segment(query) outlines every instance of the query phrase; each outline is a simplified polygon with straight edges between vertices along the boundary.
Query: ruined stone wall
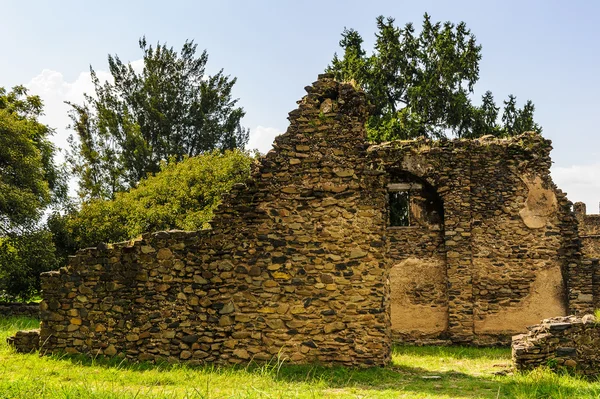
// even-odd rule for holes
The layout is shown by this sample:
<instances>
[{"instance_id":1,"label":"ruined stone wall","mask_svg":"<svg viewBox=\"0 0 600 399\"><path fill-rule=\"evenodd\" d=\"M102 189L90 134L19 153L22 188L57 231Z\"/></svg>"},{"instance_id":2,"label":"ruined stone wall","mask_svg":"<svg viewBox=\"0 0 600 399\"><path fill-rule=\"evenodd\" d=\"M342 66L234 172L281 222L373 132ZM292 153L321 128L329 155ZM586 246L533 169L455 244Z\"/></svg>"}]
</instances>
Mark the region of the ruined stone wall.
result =
<instances>
[{"instance_id":1,"label":"ruined stone wall","mask_svg":"<svg viewBox=\"0 0 600 399\"><path fill-rule=\"evenodd\" d=\"M0 315L5 316L25 316L29 317L38 318L39 316L40 307L39 303L32 303L7 302L5 303L0 303Z\"/></svg>"},{"instance_id":2,"label":"ruined stone wall","mask_svg":"<svg viewBox=\"0 0 600 399\"><path fill-rule=\"evenodd\" d=\"M389 360L391 340L390 334L388 269L384 260L385 200L376 195L383 179L365 168L365 132L366 104L364 96L349 85L336 83L326 75L305 90L310 93L300 101L298 109L290 113L290 128L276 139L275 147L256 166L249 181L234 187L217 211L210 230L197 232L158 232L131 242L86 249L71 258L68 268L42 275L43 292L41 334L44 351L109 355L120 353L131 359L226 363L261 361L281 356L293 362L315 361L351 365L383 365Z\"/></svg>"},{"instance_id":3,"label":"ruined stone wall","mask_svg":"<svg viewBox=\"0 0 600 399\"><path fill-rule=\"evenodd\" d=\"M588 215L586 211L586 207L585 203L579 202L574 205L574 211L578 221L580 234L582 245L582 249L584 256L591 258L600 258L600 214L594 214Z\"/></svg>"},{"instance_id":4,"label":"ruined stone wall","mask_svg":"<svg viewBox=\"0 0 600 399\"><path fill-rule=\"evenodd\" d=\"M551 142L531 133L508 139L398 141L369 146L365 136L366 104L365 95L322 74L291 114L289 129L275 140L274 149L256 163L250 180L233 188L216 212L209 231L149 233L134 241L85 249L70 259L69 267L42 275L41 334L42 351L125 356L130 359L225 363L260 361L282 356L296 363L315 361L351 365L383 365L389 360L392 335L398 340L441 339L459 343L496 344L545 317L593 310L596 264L581 259L581 244L570 202L549 180ZM411 223L405 226L390 226L390 187L409 187Z\"/></svg>"},{"instance_id":5,"label":"ruined stone wall","mask_svg":"<svg viewBox=\"0 0 600 399\"><path fill-rule=\"evenodd\" d=\"M512 356L516 369L521 371L528 370L541 366L546 366L554 369L561 368L571 369L580 374L591 376L600 374L600 355L598 348L600 341L600 326L592 314L581 317L567 317L546 319L540 324L528 327L529 333L513 336L512 347Z\"/></svg>"},{"instance_id":6,"label":"ruined stone wall","mask_svg":"<svg viewBox=\"0 0 600 399\"><path fill-rule=\"evenodd\" d=\"M394 323L394 298L402 298L400 306L403 322L391 325L395 336L412 340L417 336L447 338L455 342L493 343L500 341L507 342L513 334L545 317L568 314L566 279L571 265L573 272L582 273L577 253L577 231L570 205L564 194L555 188L549 176L551 143L536 134L527 134L513 139L499 140L488 138L476 140L431 141L425 140L393 142L370 147L369 155L372 168L386 171L386 175L394 176L396 170L408 172L436 189L443 203L443 222L440 226L396 227L387 230L392 282L392 319ZM582 302L588 312L591 305L588 297L574 295L573 305ZM579 293L581 283L570 287ZM442 328L446 319L447 328Z\"/></svg>"},{"instance_id":7,"label":"ruined stone wall","mask_svg":"<svg viewBox=\"0 0 600 399\"><path fill-rule=\"evenodd\" d=\"M8 345L12 346L16 352L21 353L31 353L36 351L39 349L39 345L40 329L35 329L33 330L25 330L19 331L13 336L7 338Z\"/></svg>"}]
</instances>

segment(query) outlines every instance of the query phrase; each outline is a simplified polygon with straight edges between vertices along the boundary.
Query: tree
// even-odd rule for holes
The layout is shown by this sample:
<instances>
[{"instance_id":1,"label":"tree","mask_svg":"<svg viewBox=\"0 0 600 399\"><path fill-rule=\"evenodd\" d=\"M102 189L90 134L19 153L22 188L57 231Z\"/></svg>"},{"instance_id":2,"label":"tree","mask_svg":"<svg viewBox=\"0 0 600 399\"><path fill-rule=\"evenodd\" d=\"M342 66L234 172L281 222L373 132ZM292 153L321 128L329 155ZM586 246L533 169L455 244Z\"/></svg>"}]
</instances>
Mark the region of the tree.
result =
<instances>
[{"instance_id":1,"label":"tree","mask_svg":"<svg viewBox=\"0 0 600 399\"><path fill-rule=\"evenodd\" d=\"M133 238L145 232L174 229L197 230L208 226L208 222L212 219L213 212L220 203L222 194L229 191L234 184L245 181L248 177L253 159L248 153L237 150L222 152L215 151L196 157L185 158L180 162L162 163L160 172L141 180L136 188L117 193L113 200L95 199L83 203L80 210L63 216L56 214L51 216L48 223L56 239L55 243L59 254L71 253L80 248L94 246L101 242L115 242Z\"/></svg>"},{"instance_id":2,"label":"tree","mask_svg":"<svg viewBox=\"0 0 600 399\"><path fill-rule=\"evenodd\" d=\"M55 148L48 138L54 132L47 126L39 122L38 117L43 113L43 104L38 96L27 96L27 90L22 86L16 86L9 92L0 87L0 237L12 232L26 230L36 223L48 205L58 202L66 196L67 188L65 176L54 161Z\"/></svg>"},{"instance_id":3,"label":"tree","mask_svg":"<svg viewBox=\"0 0 600 399\"><path fill-rule=\"evenodd\" d=\"M34 229L23 233L17 234L12 233L0 238L0 298L4 298L26 300L39 291L40 287L40 273L58 268L59 264L54 248L52 233L45 229Z\"/></svg>"},{"instance_id":4,"label":"tree","mask_svg":"<svg viewBox=\"0 0 600 399\"><path fill-rule=\"evenodd\" d=\"M237 106L238 99L232 99L232 89L237 79L224 75L223 70L212 76L205 75L205 67L208 57L206 50L196 57L197 45L187 40L179 53L159 43L154 47L148 44L143 37L138 44L143 53L143 72L136 72L132 65L124 63L116 56L108 56L109 68L113 80L102 83L91 67L91 73L95 91L94 96L86 95L83 105L72 104L71 120L78 140L71 138L71 154L69 158L73 171L80 181L80 195L84 198L114 198L116 193L133 187L148 174L158 173L162 161L172 160L180 161L186 157L193 157L216 149L221 151L237 148L243 149L248 139L248 130L241 126L241 119L245 114L242 108Z\"/></svg>"},{"instance_id":5,"label":"tree","mask_svg":"<svg viewBox=\"0 0 600 399\"><path fill-rule=\"evenodd\" d=\"M378 141L397 139L409 139L422 136L440 138L450 133L460 137L473 137L486 134L502 135L515 134L515 129L497 126L498 109L494 102L491 92L486 92L479 107L473 105L470 98L475 84L479 78L479 62L481 58L481 46L476 43L475 37L462 21L456 25L449 22L433 23L429 15L425 13L421 32L417 35L412 23L407 23L404 28L395 27L393 18L378 17L375 47L372 55L368 55L362 47L363 40L359 33L352 29L344 29L339 45L345 50L342 59L335 54L331 64L326 70L333 73L337 79L356 82L366 91L373 106L373 111L367 123L367 131L371 140ZM533 104L529 101L521 113L521 119L529 121L512 127L542 130L533 120Z\"/></svg>"}]
</instances>

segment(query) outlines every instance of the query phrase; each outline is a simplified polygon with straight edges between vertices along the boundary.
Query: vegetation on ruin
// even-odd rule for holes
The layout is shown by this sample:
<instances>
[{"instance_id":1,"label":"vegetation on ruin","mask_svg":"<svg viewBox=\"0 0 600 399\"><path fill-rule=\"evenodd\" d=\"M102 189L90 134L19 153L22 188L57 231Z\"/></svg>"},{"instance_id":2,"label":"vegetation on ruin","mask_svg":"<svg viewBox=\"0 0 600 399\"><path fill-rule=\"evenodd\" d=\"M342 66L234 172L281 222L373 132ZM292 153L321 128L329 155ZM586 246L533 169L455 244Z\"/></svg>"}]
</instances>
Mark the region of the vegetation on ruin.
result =
<instances>
[{"instance_id":1,"label":"vegetation on ruin","mask_svg":"<svg viewBox=\"0 0 600 399\"><path fill-rule=\"evenodd\" d=\"M374 141L385 141L397 139L410 139L423 136L437 138L451 134L459 137L472 138L489 134L499 137L516 135L526 131L541 132L541 128L533 119L535 107L531 101L527 101L522 108L518 108L515 95L508 96L501 116L492 93L488 91L482 96L481 105L474 105L471 98L480 73L481 47L465 23L433 22L429 15L425 13L421 30L418 34L411 22L402 27L397 27L393 18L378 17L375 47L370 55L363 48L363 37L355 29L344 29L339 43L344 53L339 57L336 53L326 70L334 74L337 79L355 82L365 90L373 107L367 125L368 137Z\"/></svg>"},{"instance_id":2,"label":"vegetation on ruin","mask_svg":"<svg viewBox=\"0 0 600 399\"><path fill-rule=\"evenodd\" d=\"M248 178L254 158L250 154L240 150L228 150L222 153L215 151L196 157L184 158L181 162L161 163L161 172L140 181L137 187L125 192L116 193L114 200L93 199L83 203L80 209L64 215L56 213L49 218L48 224L55 237L55 241L59 254L63 258L81 248L95 246L101 242L118 242L133 238L145 232L149 232L174 229L187 230L197 230L208 227L208 223L212 218L213 212L221 202L221 196L230 190L233 185L244 181Z\"/></svg>"},{"instance_id":3,"label":"vegetation on ruin","mask_svg":"<svg viewBox=\"0 0 600 399\"><path fill-rule=\"evenodd\" d=\"M18 330L38 327L38 320L20 317L0 319L0 397L23 398L68 398L75 397L98 398L385 398L595 398L600 395L600 382L586 380L565 374L556 374L544 369L539 369L529 373L501 375L510 366L510 353L509 349L449 347L394 347L391 364L385 368L352 369L341 367L325 367L316 365L294 366L283 361L260 365L233 367L175 365L165 364L131 363L118 358L109 359L56 356L39 357L37 353L28 355L16 354L6 343L6 338Z\"/></svg>"}]
</instances>

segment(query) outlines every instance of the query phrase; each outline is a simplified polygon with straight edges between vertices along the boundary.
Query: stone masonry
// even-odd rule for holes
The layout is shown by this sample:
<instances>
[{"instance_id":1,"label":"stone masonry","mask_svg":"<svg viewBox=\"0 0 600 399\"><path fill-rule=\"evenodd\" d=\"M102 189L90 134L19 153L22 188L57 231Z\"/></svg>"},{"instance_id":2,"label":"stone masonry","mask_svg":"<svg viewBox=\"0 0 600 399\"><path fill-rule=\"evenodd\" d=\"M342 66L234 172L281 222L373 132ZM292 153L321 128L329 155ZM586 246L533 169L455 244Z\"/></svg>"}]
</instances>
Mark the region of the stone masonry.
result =
<instances>
[{"instance_id":1,"label":"stone masonry","mask_svg":"<svg viewBox=\"0 0 600 399\"><path fill-rule=\"evenodd\" d=\"M328 75L321 75L289 116L290 128L275 140L273 149L256 163L250 179L225 196L208 230L193 232L174 231L143 234L141 238L119 244L103 244L77 252L66 268L42 274L41 341L45 352L114 356L120 354L130 359L225 363L265 361L278 356L295 363L315 362L365 366L387 364L393 340L431 340L488 345L508 342L510 336L541 319L559 315L590 312L594 306L593 265L582 257L577 220L568 200L549 178L551 142L534 133L503 140L486 137L476 140L417 140L368 145L364 126L368 111L367 98L350 84L336 82Z\"/></svg>"},{"instance_id":2,"label":"stone masonry","mask_svg":"<svg viewBox=\"0 0 600 399\"><path fill-rule=\"evenodd\" d=\"M290 125L286 133L276 139L275 148L256 166L251 180L234 188L216 213L211 230L196 232L162 232L145 235L139 240L83 250L72 258L68 268L42 275L41 338L45 351L112 355L120 353L132 359L227 363L262 361L281 356L293 362L339 363L349 365L384 365L389 359L391 341L388 272L384 258L385 198L378 195L382 179L367 168L364 126L367 108L364 95L350 86L325 77L306 89L308 94L290 115Z\"/></svg>"},{"instance_id":3,"label":"stone masonry","mask_svg":"<svg viewBox=\"0 0 600 399\"><path fill-rule=\"evenodd\" d=\"M586 211L586 204L579 202L574 204L574 211L579 224L580 236L582 241L583 251L586 256L590 258L600 258L600 214L594 214L588 215Z\"/></svg>"},{"instance_id":4,"label":"stone masonry","mask_svg":"<svg viewBox=\"0 0 600 399\"><path fill-rule=\"evenodd\" d=\"M13 347L14 347L16 352L21 353L30 353L34 352L38 350L40 346L39 338L40 338L40 329L31 330L19 331L13 336L7 338L7 343Z\"/></svg>"},{"instance_id":5,"label":"stone masonry","mask_svg":"<svg viewBox=\"0 0 600 399\"><path fill-rule=\"evenodd\" d=\"M513 361L517 370L523 371L532 369L541 366L546 366L554 369L561 368L571 369L580 374L592 376L600 374L600 354L597 350L600 346L600 325L592 314L581 317L568 316L543 320L541 324L528 327L530 332L513 337L512 350Z\"/></svg>"}]
</instances>

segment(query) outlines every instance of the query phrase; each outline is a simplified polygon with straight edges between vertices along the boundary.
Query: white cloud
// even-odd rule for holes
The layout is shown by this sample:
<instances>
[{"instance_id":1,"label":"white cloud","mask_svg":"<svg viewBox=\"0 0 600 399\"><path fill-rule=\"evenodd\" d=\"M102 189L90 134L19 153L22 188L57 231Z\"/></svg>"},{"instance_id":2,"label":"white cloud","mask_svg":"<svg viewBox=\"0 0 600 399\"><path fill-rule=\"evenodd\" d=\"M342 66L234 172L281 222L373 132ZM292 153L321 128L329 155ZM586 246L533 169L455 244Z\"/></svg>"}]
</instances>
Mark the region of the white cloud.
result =
<instances>
[{"instance_id":1,"label":"white cloud","mask_svg":"<svg viewBox=\"0 0 600 399\"><path fill-rule=\"evenodd\" d=\"M573 202L582 202L586 203L588 214L595 213L599 213L600 191L600 162L586 165L572 165L568 167L552 167L551 172L553 180L562 190L568 194L568 198Z\"/></svg>"},{"instance_id":2,"label":"white cloud","mask_svg":"<svg viewBox=\"0 0 600 399\"><path fill-rule=\"evenodd\" d=\"M276 128L270 127L257 126L255 129L251 129L250 134L249 141L246 148L252 150L256 149L263 154L268 152L272 148L272 144L275 137L283 133L283 132Z\"/></svg>"},{"instance_id":3,"label":"white cloud","mask_svg":"<svg viewBox=\"0 0 600 399\"><path fill-rule=\"evenodd\" d=\"M30 94L38 94L44 103L44 114L40 119L41 122L46 124L55 129L57 133L51 138L58 148L64 151L68 148L67 137L71 133L67 131L67 127L70 123L68 113L71 108L66 101L78 104L82 104L84 97L84 93L93 94L94 88L89 72L83 72L72 82L67 82L61 72L45 69L38 75L25 85L29 90ZM111 75L105 71L97 71L98 78L102 81L107 80ZM62 161L64 155L60 154L58 159Z\"/></svg>"},{"instance_id":4,"label":"white cloud","mask_svg":"<svg viewBox=\"0 0 600 399\"><path fill-rule=\"evenodd\" d=\"M38 95L44 103L44 115L39 118L41 122L55 129L55 134L50 138L60 151L57 157L58 164L64 162L64 154L68 148L67 138L72 132L66 128L71 123L68 113L71 108L66 102L77 104L82 104L84 99L84 93L93 94L94 90L90 72L81 72L74 81L70 82L66 80L61 72L45 69L41 73L33 78L25 85L28 89L30 94ZM95 72L101 82L107 81L112 75L107 71L99 70ZM130 62L136 72L143 71L143 59ZM75 196L75 182L71 180L70 195Z\"/></svg>"}]
</instances>

